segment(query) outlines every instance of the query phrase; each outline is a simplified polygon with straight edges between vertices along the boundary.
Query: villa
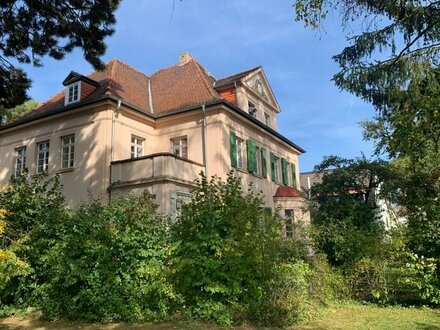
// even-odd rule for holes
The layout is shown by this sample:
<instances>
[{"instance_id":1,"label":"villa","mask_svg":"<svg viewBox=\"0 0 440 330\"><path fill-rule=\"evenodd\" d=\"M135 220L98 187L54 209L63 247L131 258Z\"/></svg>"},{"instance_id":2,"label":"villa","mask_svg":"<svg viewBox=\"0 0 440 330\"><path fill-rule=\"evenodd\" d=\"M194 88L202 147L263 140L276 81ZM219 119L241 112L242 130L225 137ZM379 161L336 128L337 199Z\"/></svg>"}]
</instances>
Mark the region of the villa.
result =
<instances>
[{"instance_id":1,"label":"villa","mask_svg":"<svg viewBox=\"0 0 440 330\"><path fill-rule=\"evenodd\" d=\"M18 120L0 127L0 183L4 183L27 170L31 176L43 173L50 175L58 174L63 185L63 192L69 204L74 205L92 198L108 201L116 194L140 193L147 188L154 197L161 213L173 215L191 197L190 190L194 185L194 181L202 171L209 177L215 175L224 178L231 171L240 178L245 189L249 187L263 194L266 208L279 211L293 221L307 223L311 220L299 187L299 157L305 150L277 132L277 116L281 110L262 68L258 67L218 80L186 52L179 57L179 63L160 70L149 76L118 60L107 62L105 69L85 76L72 70L62 82L63 90Z\"/></svg>"}]
</instances>

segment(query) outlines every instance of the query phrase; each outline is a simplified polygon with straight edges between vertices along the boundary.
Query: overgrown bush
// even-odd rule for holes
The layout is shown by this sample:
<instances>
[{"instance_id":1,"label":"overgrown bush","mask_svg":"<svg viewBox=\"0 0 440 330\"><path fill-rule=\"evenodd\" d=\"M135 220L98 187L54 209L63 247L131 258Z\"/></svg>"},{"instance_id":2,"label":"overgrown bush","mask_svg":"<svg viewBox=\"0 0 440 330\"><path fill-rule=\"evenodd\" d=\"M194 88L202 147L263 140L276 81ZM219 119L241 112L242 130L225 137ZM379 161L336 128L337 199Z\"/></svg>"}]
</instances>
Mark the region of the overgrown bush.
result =
<instances>
[{"instance_id":1,"label":"overgrown bush","mask_svg":"<svg viewBox=\"0 0 440 330\"><path fill-rule=\"evenodd\" d=\"M61 186L57 177L50 179L40 176L34 179L30 179L25 175L14 179L0 190L0 208L5 209L3 235L0 235L0 247L6 251L6 255L0 267L0 277L3 283L0 287L1 304L19 307L24 307L37 304L34 293L38 284L46 282L45 259L45 254L48 248L54 244L59 239L58 224L63 221L65 212L64 199L61 193Z\"/></svg>"},{"instance_id":2,"label":"overgrown bush","mask_svg":"<svg viewBox=\"0 0 440 330\"><path fill-rule=\"evenodd\" d=\"M169 254L169 233L166 220L157 216L149 195L145 193L143 197L115 198L107 207L98 202L80 206L63 222L63 237L49 252L46 262L49 268L48 281L40 289L40 293L44 298L41 305L47 317L54 318L61 316L77 320L110 322L122 320L129 321L157 321L166 317L176 297L173 288L167 281Z\"/></svg>"},{"instance_id":3,"label":"overgrown bush","mask_svg":"<svg viewBox=\"0 0 440 330\"><path fill-rule=\"evenodd\" d=\"M346 277L352 291L353 298L365 301L371 301L380 303L405 304L424 304L436 306L440 304L440 288L435 259L422 257L410 252L402 252L397 254L390 260L386 260L367 258L362 259L356 263Z\"/></svg>"},{"instance_id":4,"label":"overgrown bush","mask_svg":"<svg viewBox=\"0 0 440 330\"><path fill-rule=\"evenodd\" d=\"M185 206L174 228L176 243L172 279L177 290L183 297L186 309L192 317L210 320L226 325L246 319L260 324L285 326L304 318L307 310L311 304L308 288L309 267L302 261L298 251L306 250L297 246L301 243L281 238L281 219L276 215L268 215L262 207L262 198L251 191L243 193L239 179L229 175L226 182L214 177L209 181L204 176L199 180L197 189L193 190L193 200Z\"/></svg>"},{"instance_id":5,"label":"overgrown bush","mask_svg":"<svg viewBox=\"0 0 440 330\"><path fill-rule=\"evenodd\" d=\"M62 317L76 320L109 322L116 321L158 321L179 313L195 318L214 321L224 325L248 321L264 325L286 326L313 317L320 306L337 297L330 282L338 278L323 258L310 257L306 240L283 239L281 233L282 220L277 214L269 215L262 207L262 198L251 191L243 193L239 179L229 176L226 182L214 177L210 182L203 176L199 181L191 202L185 206L171 231L166 219L157 216L149 194L139 197L115 198L107 205L97 202L82 205L72 210L66 207L60 191L61 187L57 178L29 180L23 177L13 181L7 188L0 191L1 212L0 227L8 236L1 236L0 259L0 294L2 304L14 307L41 307L47 319Z\"/></svg>"}]
</instances>

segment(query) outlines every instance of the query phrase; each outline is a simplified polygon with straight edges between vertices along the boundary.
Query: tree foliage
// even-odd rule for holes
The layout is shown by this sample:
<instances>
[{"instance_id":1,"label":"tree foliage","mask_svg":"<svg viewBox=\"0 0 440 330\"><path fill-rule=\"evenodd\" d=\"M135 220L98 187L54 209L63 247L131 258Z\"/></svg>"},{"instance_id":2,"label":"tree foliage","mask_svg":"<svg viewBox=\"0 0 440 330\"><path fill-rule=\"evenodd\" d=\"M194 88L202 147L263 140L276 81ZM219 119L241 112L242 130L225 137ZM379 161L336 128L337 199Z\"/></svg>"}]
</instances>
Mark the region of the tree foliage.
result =
<instances>
[{"instance_id":1,"label":"tree foliage","mask_svg":"<svg viewBox=\"0 0 440 330\"><path fill-rule=\"evenodd\" d=\"M377 253L384 235L384 229L379 217L377 201L379 189L389 175L388 164L382 160L368 161L364 156L356 159L345 159L334 156L325 158L321 164L315 167L316 170L324 173L321 183L314 185L311 190L313 233L314 240L318 250L326 254L330 263L337 266L352 264L363 257Z\"/></svg>"},{"instance_id":2,"label":"tree foliage","mask_svg":"<svg viewBox=\"0 0 440 330\"><path fill-rule=\"evenodd\" d=\"M386 0L382 1L370 0L296 0L295 5L297 19L314 28L320 27L329 11L341 13L343 28L355 21L361 28L361 33L350 38L349 44L334 58L342 70L333 77L337 86L352 93L373 104L377 111L376 118L363 123L365 138L376 140L376 153L385 152L393 158L392 166L396 176L392 183L399 193L398 202L405 209L409 227L407 244L411 251L426 257L438 258L440 254L440 152L440 113L438 108L440 91L439 55L440 47L440 1L430 0Z\"/></svg>"},{"instance_id":3,"label":"tree foliage","mask_svg":"<svg viewBox=\"0 0 440 330\"><path fill-rule=\"evenodd\" d=\"M0 125L4 124L9 123L19 118L36 108L38 104L38 102L34 100L29 100L22 104L10 109L1 109L0 107Z\"/></svg>"},{"instance_id":4,"label":"tree foliage","mask_svg":"<svg viewBox=\"0 0 440 330\"><path fill-rule=\"evenodd\" d=\"M335 83L339 87L355 94L370 102L378 108L384 110L389 106L390 94L403 90L407 90L410 82L421 79L438 65L440 46L440 2L432 0L404 0L400 1L390 0L379 1L373 0L298 0L294 2L297 20L303 20L305 24L314 28L319 27L329 11L339 11L342 17L342 22L344 27L356 20L362 27L362 32L358 35L353 36L349 39L350 45L344 48L340 54L333 57L340 66L342 70L334 76Z\"/></svg>"},{"instance_id":5,"label":"tree foliage","mask_svg":"<svg viewBox=\"0 0 440 330\"><path fill-rule=\"evenodd\" d=\"M8 0L0 3L0 107L11 108L24 102L27 98L26 91L30 86L31 82L23 71L13 65L12 60L22 63L31 63L37 66L41 65L42 56L49 56L55 59L60 60L75 48L83 49L85 59L98 69L103 67L100 57L105 51L104 39L114 33L113 26L115 22L114 13L119 4L120 0L93 0L79 1L73 0L51 1L28 1Z\"/></svg>"}]
</instances>

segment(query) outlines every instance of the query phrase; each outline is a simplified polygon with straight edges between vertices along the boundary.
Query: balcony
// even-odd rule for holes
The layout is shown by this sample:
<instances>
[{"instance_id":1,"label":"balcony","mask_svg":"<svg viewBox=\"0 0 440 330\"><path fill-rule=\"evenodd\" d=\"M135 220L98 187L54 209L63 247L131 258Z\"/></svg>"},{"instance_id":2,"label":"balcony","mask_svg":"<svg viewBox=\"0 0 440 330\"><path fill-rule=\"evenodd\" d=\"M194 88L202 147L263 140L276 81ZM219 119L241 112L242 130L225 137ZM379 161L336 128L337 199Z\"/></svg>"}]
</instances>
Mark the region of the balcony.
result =
<instances>
[{"instance_id":1,"label":"balcony","mask_svg":"<svg viewBox=\"0 0 440 330\"><path fill-rule=\"evenodd\" d=\"M170 181L190 185L194 185L194 181L204 169L204 165L193 161L176 156L171 153L158 153L141 157L121 160L111 162L111 188L130 186L140 184L146 184L161 181Z\"/></svg>"}]
</instances>

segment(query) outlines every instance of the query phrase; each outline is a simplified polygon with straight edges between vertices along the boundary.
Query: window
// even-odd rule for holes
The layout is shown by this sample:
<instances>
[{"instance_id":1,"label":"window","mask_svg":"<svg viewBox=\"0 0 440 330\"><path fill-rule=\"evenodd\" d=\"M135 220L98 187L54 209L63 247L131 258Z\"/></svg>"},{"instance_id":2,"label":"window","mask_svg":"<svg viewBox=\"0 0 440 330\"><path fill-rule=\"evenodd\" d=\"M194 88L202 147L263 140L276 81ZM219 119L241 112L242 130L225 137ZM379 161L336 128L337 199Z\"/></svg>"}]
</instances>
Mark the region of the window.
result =
<instances>
[{"instance_id":1,"label":"window","mask_svg":"<svg viewBox=\"0 0 440 330\"><path fill-rule=\"evenodd\" d=\"M266 150L260 146L256 145L255 141L249 138L246 142L247 164L247 168L249 172L260 175L266 178L267 174L266 153Z\"/></svg>"},{"instance_id":2,"label":"window","mask_svg":"<svg viewBox=\"0 0 440 330\"><path fill-rule=\"evenodd\" d=\"M260 175L262 175L262 160L261 147L257 146L256 147L256 153L257 163L256 161L257 168L256 173Z\"/></svg>"},{"instance_id":3,"label":"window","mask_svg":"<svg viewBox=\"0 0 440 330\"><path fill-rule=\"evenodd\" d=\"M37 143L37 171L36 169L37 174L43 173L48 171L49 159L49 149L50 145L48 140L43 142Z\"/></svg>"},{"instance_id":4,"label":"window","mask_svg":"<svg viewBox=\"0 0 440 330\"><path fill-rule=\"evenodd\" d=\"M265 123L267 126L270 126L270 115L268 113L264 113Z\"/></svg>"},{"instance_id":5,"label":"window","mask_svg":"<svg viewBox=\"0 0 440 330\"><path fill-rule=\"evenodd\" d=\"M187 137L182 137L178 138L175 138L171 140L171 152L175 155L183 158L187 158Z\"/></svg>"},{"instance_id":6,"label":"window","mask_svg":"<svg viewBox=\"0 0 440 330\"><path fill-rule=\"evenodd\" d=\"M132 136L131 139L131 158L135 158L143 156L144 152L144 139L134 136Z\"/></svg>"},{"instance_id":7,"label":"window","mask_svg":"<svg viewBox=\"0 0 440 330\"><path fill-rule=\"evenodd\" d=\"M243 149L243 140L237 137L235 133L231 131L229 136L230 142L230 152L231 166L240 168L244 168Z\"/></svg>"},{"instance_id":8,"label":"window","mask_svg":"<svg viewBox=\"0 0 440 330\"><path fill-rule=\"evenodd\" d=\"M248 112L252 117L256 118L257 110L254 104L250 102L248 102Z\"/></svg>"},{"instance_id":9,"label":"window","mask_svg":"<svg viewBox=\"0 0 440 330\"><path fill-rule=\"evenodd\" d=\"M293 226L294 218L294 213L293 209L285 209L285 229L286 237L293 237L294 233L294 224Z\"/></svg>"},{"instance_id":10,"label":"window","mask_svg":"<svg viewBox=\"0 0 440 330\"><path fill-rule=\"evenodd\" d=\"M271 169L272 181L277 182L279 182L280 175L279 170L280 172L280 158L271 153Z\"/></svg>"},{"instance_id":11,"label":"window","mask_svg":"<svg viewBox=\"0 0 440 330\"><path fill-rule=\"evenodd\" d=\"M76 82L67 86L65 92L65 105L78 101L79 101L80 97L80 81L79 81L77 82Z\"/></svg>"},{"instance_id":12,"label":"window","mask_svg":"<svg viewBox=\"0 0 440 330\"><path fill-rule=\"evenodd\" d=\"M21 147L16 149L16 153L15 172L15 176L18 177L24 173L26 166L26 147Z\"/></svg>"},{"instance_id":13,"label":"window","mask_svg":"<svg viewBox=\"0 0 440 330\"><path fill-rule=\"evenodd\" d=\"M70 135L61 138L62 142L61 168L64 169L73 168L74 164L74 149L75 137L74 135Z\"/></svg>"}]
</instances>

